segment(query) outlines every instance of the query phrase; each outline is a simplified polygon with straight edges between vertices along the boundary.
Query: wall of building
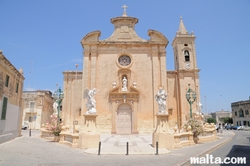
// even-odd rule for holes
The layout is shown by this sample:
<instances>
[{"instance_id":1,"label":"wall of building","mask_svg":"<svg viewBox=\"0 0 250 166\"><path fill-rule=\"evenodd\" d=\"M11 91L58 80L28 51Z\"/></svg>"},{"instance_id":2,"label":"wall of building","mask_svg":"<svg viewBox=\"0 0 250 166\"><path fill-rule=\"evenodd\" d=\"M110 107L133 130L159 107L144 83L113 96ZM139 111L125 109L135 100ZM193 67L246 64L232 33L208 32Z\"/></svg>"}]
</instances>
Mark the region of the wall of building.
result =
<instances>
[{"instance_id":1,"label":"wall of building","mask_svg":"<svg viewBox=\"0 0 250 166\"><path fill-rule=\"evenodd\" d=\"M167 96L168 104L168 111L171 116L169 118L169 123L170 127L174 127L177 123L182 124L180 123L181 119L181 118L178 119L179 114L180 116L180 111L178 103L177 95L178 91L177 86L177 76L175 71L168 71L167 74L167 87L168 87L167 91L168 97Z\"/></svg>"},{"instance_id":2,"label":"wall of building","mask_svg":"<svg viewBox=\"0 0 250 166\"><path fill-rule=\"evenodd\" d=\"M31 128L32 129L39 129L41 128L42 124L47 124L45 123L50 122L50 116L54 113L53 108L53 102L52 93L49 91L37 90L39 91L24 91L23 94L23 112L22 123L29 124L29 125ZM33 102L35 103L34 108L30 108L30 103ZM29 117L30 119L31 117L31 123L30 121Z\"/></svg>"},{"instance_id":3,"label":"wall of building","mask_svg":"<svg viewBox=\"0 0 250 166\"><path fill-rule=\"evenodd\" d=\"M132 108L135 113L137 118L136 122L138 125L138 130L142 132L152 132L155 125L154 115L158 112L158 106L154 98L160 86L162 86L167 90L166 79L166 66L162 66L158 54L160 51L158 47L154 48L154 45L140 43L138 44L128 45L125 53L121 53L122 45L101 45L97 47L95 51L98 52L97 57L97 61L93 61L91 56L91 62L88 61L88 49L85 49L85 57L86 59L83 72L85 77L89 77L83 79L83 89L91 87L100 90L95 97L97 104L96 108L98 112L97 125L107 129L107 130L111 128L110 120L116 117L112 117L111 112L116 110L120 106L115 103L111 103L109 100L109 93L112 89L112 84L115 80L119 92L121 91L122 83L122 73L126 74L128 81L128 93L134 81L137 83L136 90L140 93L138 105L132 104ZM131 56L132 66L122 68L117 63L118 57L123 54ZM86 112L86 99L82 105L84 112ZM161 67L165 70L163 75L161 77ZM152 49L157 49L152 53ZM96 66L93 68L94 64L91 63L95 63ZM92 51L90 55L94 55ZM162 56L165 56L163 52Z\"/></svg>"},{"instance_id":4,"label":"wall of building","mask_svg":"<svg viewBox=\"0 0 250 166\"><path fill-rule=\"evenodd\" d=\"M62 107L61 116L63 123L65 123L66 126L72 128L74 119L76 120L78 125L82 124L83 118L83 116L81 116L87 112L85 112L82 111L82 102L83 98L82 81L82 72L77 71L77 75L75 71L65 71L64 73L63 71L64 77L64 87L63 91L64 93L64 97L62 101ZM76 79L77 76L77 80Z\"/></svg>"},{"instance_id":5,"label":"wall of building","mask_svg":"<svg viewBox=\"0 0 250 166\"><path fill-rule=\"evenodd\" d=\"M2 53L2 51L0 51L0 143L5 142L14 138L18 136L21 136L21 123L22 111L21 106L22 108L22 102L21 98L22 94L23 82L24 78L22 74L22 70L18 71L8 60ZM3 99L7 97L7 103L6 118L2 117L3 109ZM9 77L8 86L6 86L6 75L10 76Z\"/></svg>"},{"instance_id":6,"label":"wall of building","mask_svg":"<svg viewBox=\"0 0 250 166\"><path fill-rule=\"evenodd\" d=\"M222 111L217 111L213 113L211 113L212 117L212 118L216 119L217 126L219 124L224 124L224 118L229 117L231 118L232 117L232 113L230 111L220 110Z\"/></svg>"},{"instance_id":7,"label":"wall of building","mask_svg":"<svg viewBox=\"0 0 250 166\"><path fill-rule=\"evenodd\" d=\"M242 101L231 103L232 113L233 124L236 126L250 126L250 100L244 100L246 101Z\"/></svg>"}]
</instances>

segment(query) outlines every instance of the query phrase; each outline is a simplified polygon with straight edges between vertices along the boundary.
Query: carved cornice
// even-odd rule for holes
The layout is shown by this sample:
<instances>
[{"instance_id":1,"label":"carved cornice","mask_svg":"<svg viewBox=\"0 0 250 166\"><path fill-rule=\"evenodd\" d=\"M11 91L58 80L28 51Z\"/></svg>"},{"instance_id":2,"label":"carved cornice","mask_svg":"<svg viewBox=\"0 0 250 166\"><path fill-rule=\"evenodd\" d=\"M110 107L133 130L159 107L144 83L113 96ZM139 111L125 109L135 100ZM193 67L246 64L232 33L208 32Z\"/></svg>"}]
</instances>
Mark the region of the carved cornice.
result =
<instances>
[{"instance_id":1,"label":"carved cornice","mask_svg":"<svg viewBox=\"0 0 250 166\"><path fill-rule=\"evenodd\" d=\"M2 54L2 51L0 51L0 60L4 62L18 77L22 79L20 80L24 80L24 76L13 66L15 65L12 65L10 61Z\"/></svg>"},{"instance_id":2,"label":"carved cornice","mask_svg":"<svg viewBox=\"0 0 250 166\"><path fill-rule=\"evenodd\" d=\"M148 36L150 36L149 42L155 42L159 43L164 44L167 46L169 42L167 38L161 33L160 32L155 30L149 29L148 32Z\"/></svg>"},{"instance_id":3,"label":"carved cornice","mask_svg":"<svg viewBox=\"0 0 250 166\"><path fill-rule=\"evenodd\" d=\"M187 70L185 69L177 70L178 73L196 73L200 72L200 69L199 69L195 68L197 69L193 69Z\"/></svg>"},{"instance_id":4,"label":"carved cornice","mask_svg":"<svg viewBox=\"0 0 250 166\"><path fill-rule=\"evenodd\" d=\"M140 94L138 90L136 88L132 87L130 87L130 91L126 92L121 91L117 91L120 89L117 87L113 89L112 89L109 94L110 100L115 101L124 101L124 103L127 101L138 101L139 99L139 94Z\"/></svg>"},{"instance_id":5,"label":"carved cornice","mask_svg":"<svg viewBox=\"0 0 250 166\"><path fill-rule=\"evenodd\" d=\"M76 74L76 71L65 71L63 72L64 78L64 80L69 79L76 79L76 75L77 75L77 80L78 79L82 79L82 71L77 71L77 74Z\"/></svg>"},{"instance_id":6,"label":"carved cornice","mask_svg":"<svg viewBox=\"0 0 250 166\"><path fill-rule=\"evenodd\" d=\"M99 38L101 34L101 31L97 30L98 31L93 31L84 36L82 40L81 41L82 46L85 44L95 43L99 41Z\"/></svg>"},{"instance_id":7,"label":"carved cornice","mask_svg":"<svg viewBox=\"0 0 250 166\"><path fill-rule=\"evenodd\" d=\"M126 102L126 100L138 101L139 99L139 92L111 92L110 95L110 100L115 101L125 100L123 101Z\"/></svg>"}]
</instances>

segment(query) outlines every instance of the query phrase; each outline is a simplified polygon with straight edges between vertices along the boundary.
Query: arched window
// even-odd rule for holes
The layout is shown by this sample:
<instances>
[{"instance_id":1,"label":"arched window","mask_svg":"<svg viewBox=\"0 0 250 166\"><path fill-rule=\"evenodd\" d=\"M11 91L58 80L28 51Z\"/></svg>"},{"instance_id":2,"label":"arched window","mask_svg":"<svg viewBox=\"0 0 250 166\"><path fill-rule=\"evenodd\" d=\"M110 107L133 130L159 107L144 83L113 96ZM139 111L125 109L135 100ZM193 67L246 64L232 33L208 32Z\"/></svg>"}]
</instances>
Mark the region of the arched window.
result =
<instances>
[{"instance_id":1,"label":"arched window","mask_svg":"<svg viewBox=\"0 0 250 166\"><path fill-rule=\"evenodd\" d=\"M190 61L190 57L189 52L190 51L186 50L184 51L185 61L185 62Z\"/></svg>"}]
</instances>

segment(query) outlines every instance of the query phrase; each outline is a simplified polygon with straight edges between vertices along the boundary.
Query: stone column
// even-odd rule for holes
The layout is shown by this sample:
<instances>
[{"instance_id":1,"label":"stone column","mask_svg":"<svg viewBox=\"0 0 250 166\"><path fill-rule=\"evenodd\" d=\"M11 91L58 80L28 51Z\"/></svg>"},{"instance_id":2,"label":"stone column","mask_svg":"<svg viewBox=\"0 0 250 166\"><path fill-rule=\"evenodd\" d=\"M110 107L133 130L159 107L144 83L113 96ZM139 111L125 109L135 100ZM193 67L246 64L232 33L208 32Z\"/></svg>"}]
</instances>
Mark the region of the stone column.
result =
<instances>
[{"instance_id":1,"label":"stone column","mask_svg":"<svg viewBox=\"0 0 250 166\"><path fill-rule=\"evenodd\" d=\"M152 141L153 147L156 147L156 142L158 142L158 148L163 148L170 149L168 150L174 149L174 135L170 133L168 121L168 118L169 114L157 114L156 116L157 120L157 124L155 132L154 131Z\"/></svg>"},{"instance_id":2,"label":"stone column","mask_svg":"<svg viewBox=\"0 0 250 166\"><path fill-rule=\"evenodd\" d=\"M94 148L98 148L100 140L100 135L97 131L96 124L96 119L97 115L96 114L92 115L92 114L87 115L88 114L84 115L85 119L84 121L84 125L79 135L79 148L81 149Z\"/></svg>"},{"instance_id":3,"label":"stone column","mask_svg":"<svg viewBox=\"0 0 250 166\"><path fill-rule=\"evenodd\" d=\"M137 120L138 109L138 105L137 101L135 102L134 103L134 110L132 112L132 116L133 120L132 118L133 123L131 124L133 124L132 127L132 133L134 134L138 134L138 126L137 125L138 121L137 123L138 118Z\"/></svg>"},{"instance_id":4,"label":"stone column","mask_svg":"<svg viewBox=\"0 0 250 166\"><path fill-rule=\"evenodd\" d=\"M117 115L116 106L115 108L116 103L114 101L111 103L112 111L111 109L112 117L111 124L112 122L111 127L112 125L111 130L111 134L116 134L116 113Z\"/></svg>"}]
</instances>

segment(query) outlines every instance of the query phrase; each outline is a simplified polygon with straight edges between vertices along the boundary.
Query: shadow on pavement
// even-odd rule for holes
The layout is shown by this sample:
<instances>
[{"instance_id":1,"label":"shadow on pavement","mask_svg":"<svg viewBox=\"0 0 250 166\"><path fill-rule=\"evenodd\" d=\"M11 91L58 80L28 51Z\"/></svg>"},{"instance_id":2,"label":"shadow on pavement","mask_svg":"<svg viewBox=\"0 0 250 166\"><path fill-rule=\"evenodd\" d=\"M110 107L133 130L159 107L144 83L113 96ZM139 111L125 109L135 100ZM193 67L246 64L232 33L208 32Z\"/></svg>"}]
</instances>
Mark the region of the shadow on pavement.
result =
<instances>
[{"instance_id":1,"label":"shadow on pavement","mask_svg":"<svg viewBox=\"0 0 250 166\"><path fill-rule=\"evenodd\" d=\"M234 145L230 151L227 155L228 156L225 156L230 158L226 161L229 162L231 160L232 162L236 162L237 160L236 158L240 157L244 157L246 158L246 165L249 165L250 165L250 144L249 146L247 145ZM238 165L235 163L236 164L231 163L232 164L221 164L221 166L225 166ZM241 165L245 165L245 164L239 164Z\"/></svg>"}]
</instances>

